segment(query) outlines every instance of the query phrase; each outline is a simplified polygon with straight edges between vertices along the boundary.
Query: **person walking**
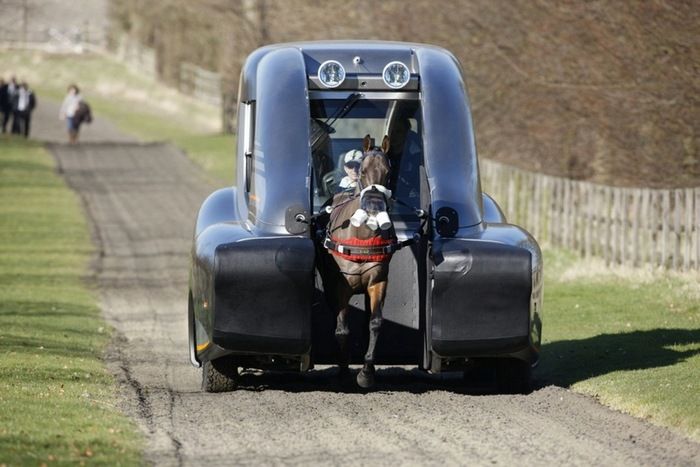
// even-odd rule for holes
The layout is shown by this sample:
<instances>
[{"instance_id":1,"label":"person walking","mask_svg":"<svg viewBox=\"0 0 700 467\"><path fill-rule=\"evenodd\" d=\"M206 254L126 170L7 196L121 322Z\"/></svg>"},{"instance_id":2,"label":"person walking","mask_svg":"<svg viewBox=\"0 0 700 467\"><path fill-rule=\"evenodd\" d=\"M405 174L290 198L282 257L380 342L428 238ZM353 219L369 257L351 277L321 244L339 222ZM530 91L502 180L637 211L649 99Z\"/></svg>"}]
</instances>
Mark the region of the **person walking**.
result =
<instances>
[{"instance_id":1,"label":"person walking","mask_svg":"<svg viewBox=\"0 0 700 467\"><path fill-rule=\"evenodd\" d=\"M11 104L9 95L8 84L3 78L0 78L0 123L2 126L2 133L6 133L6 128L11 112Z\"/></svg>"},{"instance_id":2,"label":"person walking","mask_svg":"<svg viewBox=\"0 0 700 467\"><path fill-rule=\"evenodd\" d=\"M36 98L33 91L31 90L26 82L22 82L19 87L14 100L14 118L17 122L18 133L24 135L25 139L29 137L31 122L31 115L36 105Z\"/></svg>"},{"instance_id":3,"label":"person walking","mask_svg":"<svg viewBox=\"0 0 700 467\"><path fill-rule=\"evenodd\" d=\"M80 106L82 99L79 89L76 84L71 84L68 88L68 92L62 104L59 114L59 118L66 121L66 123L70 144L76 144L78 140L80 121L74 117Z\"/></svg>"},{"instance_id":4,"label":"person walking","mask_svg":"<svg viewBox=\"0 0 700 467\"><path fill-rule=\"evenodd\" d=\"M14 118L14 101L18 88L16 79L13 75L7 85L5 99L6 106L2 118L2 130L4 134L7 130L8 122L10 125L10 131L15 133L16 124Z\"/></svg>"}]
</instances>

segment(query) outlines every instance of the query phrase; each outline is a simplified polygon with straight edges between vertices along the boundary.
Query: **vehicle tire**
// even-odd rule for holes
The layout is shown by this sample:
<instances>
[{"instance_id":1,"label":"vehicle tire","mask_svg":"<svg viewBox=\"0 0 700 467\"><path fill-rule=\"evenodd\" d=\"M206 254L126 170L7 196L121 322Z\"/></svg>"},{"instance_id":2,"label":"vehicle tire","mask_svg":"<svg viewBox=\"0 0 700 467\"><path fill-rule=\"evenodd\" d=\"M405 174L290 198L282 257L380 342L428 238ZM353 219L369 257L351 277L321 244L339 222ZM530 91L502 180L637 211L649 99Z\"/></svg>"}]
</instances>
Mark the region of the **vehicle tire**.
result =
<instances>
[{"instance_id":1,"label":"vehicle tire","mask_svg":"<svg viewBox=\"0 0 700 467\"><path fill-rule=\"evenodd\" d=\"M496 389L499 393L506 394L527 394L531 392L532 386L532 369L530 363L514 358L498 359L494 364Z\"/></svg>"},{"instance_id":2,"label":"vehicle tire","mask_svg":"<svg viewBox=\"0 0 700 467\"><path fill-rule=\"evenodd\" d=\"M238 368L236 364L225 359L220 359L211 361L205 361L202 366L202 391L210 393L216 393L233 391L237 388L239 377Z\"/></svg>"}]
</instances>

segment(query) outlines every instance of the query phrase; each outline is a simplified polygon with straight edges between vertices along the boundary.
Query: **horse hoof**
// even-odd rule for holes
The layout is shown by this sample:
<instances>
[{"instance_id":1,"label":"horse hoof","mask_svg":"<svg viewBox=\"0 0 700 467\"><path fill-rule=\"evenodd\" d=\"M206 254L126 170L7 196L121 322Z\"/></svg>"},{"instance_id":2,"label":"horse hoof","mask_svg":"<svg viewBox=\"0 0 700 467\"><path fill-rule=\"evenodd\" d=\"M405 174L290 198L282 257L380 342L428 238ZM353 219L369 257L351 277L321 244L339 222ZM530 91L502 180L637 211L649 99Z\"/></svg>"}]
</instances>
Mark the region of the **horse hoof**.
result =
<instances>
[{"instance_id":1,"label":"horse hoof","mask_svg":"<svg viewBox=\"0 0 700 467\"><path fill-rule=\"evenodd\" d=\"M358 386L364 389L371 389L375 383L375 379L374 372L368 371L362 368L357 376L357 382Z\"/></svg>"}]
</instances>

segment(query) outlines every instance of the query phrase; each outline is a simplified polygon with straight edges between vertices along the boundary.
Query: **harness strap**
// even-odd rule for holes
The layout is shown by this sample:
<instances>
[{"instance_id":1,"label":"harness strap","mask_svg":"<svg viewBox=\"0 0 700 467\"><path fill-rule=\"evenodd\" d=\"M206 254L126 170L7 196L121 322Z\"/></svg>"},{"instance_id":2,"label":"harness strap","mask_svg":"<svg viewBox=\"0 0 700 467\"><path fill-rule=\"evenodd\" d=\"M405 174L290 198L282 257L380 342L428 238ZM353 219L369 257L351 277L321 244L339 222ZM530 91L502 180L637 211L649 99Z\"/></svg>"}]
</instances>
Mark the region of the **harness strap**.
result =
<instances>
[{"instance_id":1,"label":"harness strap","mask_svg":"<svg viewBox=\"0 0 700 467\"><path fill-rule=\"evenodd\" d=\"M323 247L327 249L333 254L340 256L351 261L362 262L378 262L388 260L393 253L404 247L415 243L421 238L417 232L412 238L399 242L392 240L387 240L388 243L383 245L365 245L349 244L357 242L342 242L327 236L323 239Z\"/></svg>"}]
</instances>

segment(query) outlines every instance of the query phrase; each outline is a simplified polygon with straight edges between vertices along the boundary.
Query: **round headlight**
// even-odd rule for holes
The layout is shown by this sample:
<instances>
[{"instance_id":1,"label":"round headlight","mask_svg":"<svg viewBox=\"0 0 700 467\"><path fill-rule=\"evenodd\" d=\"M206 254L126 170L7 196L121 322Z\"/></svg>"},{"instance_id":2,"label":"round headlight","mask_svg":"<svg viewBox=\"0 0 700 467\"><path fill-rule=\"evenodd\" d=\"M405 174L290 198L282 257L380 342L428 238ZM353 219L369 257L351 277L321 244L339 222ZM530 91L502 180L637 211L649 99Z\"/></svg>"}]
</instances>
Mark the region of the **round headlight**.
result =
<instances>
[{"instance_id":1,"label":"round headlight","mask_svg":"<svg viewBox=\"0 0 700 467\"><path fill-rule=\"evenodd\" d=\"M408 68L404 63L398 61L394 61L387 64L384 69L382 74L384 83L391 88L398 89L402 88L410 81L410 72Z\"/></svg>"},{"instance_id":2,"label":"round headlight","mask_svg":"<svg viewBox=\"0 0 700 467\"><path fill-rule=\"evenodd\" d=\"M339 62L332 60L328 60L321 64L318 70L318 78L323 85L328 88L334 88L339 86L344 80L346 75L345 70Z\"/></svg>"}]
</instances>

